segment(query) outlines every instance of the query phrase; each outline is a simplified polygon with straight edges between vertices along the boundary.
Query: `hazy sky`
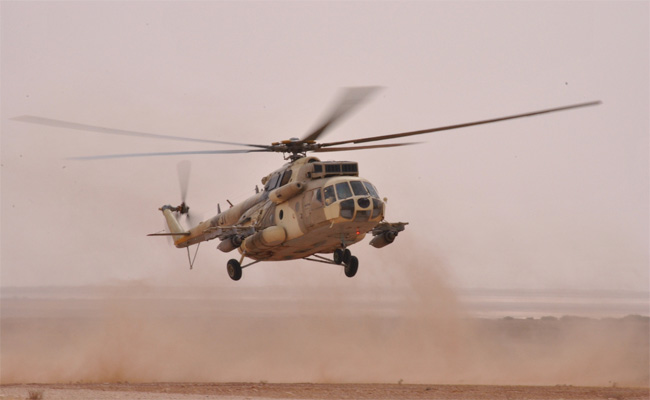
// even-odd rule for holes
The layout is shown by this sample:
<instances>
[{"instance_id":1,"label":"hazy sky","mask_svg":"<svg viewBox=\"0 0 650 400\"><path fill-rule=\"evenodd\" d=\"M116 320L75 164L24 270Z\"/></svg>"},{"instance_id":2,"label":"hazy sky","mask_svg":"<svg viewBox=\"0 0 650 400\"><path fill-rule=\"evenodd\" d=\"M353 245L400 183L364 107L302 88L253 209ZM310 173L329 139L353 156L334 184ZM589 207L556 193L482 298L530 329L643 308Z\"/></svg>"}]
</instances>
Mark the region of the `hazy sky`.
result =
<instances>
[{"instance_id":1,"label":"hazy sky","mask_svg":"<svg viewBox=\"0 0 650 400\"><path fill-rule=\"evenodd\" d=\"M1 2L1 153L2 159L1 286L106 284L122 281L199 285L280 285L287 282L304 285L392 286L421 268L430 268L458 287L648 290L649 124L649 2L597 2L398 2ZM321 119L342 86L385 86L379 95L326 136L329 141L435 127L599 99L601 106L420 137L422 145L351 153L330 153L322 159L359 160L361 175L371 180L388 200L387 220L411 222L394 244L378 251L364 242L350 248L360 259L359 275L350 281L337 268L303 261L257 265L245 270L242 282L230 282L224 267L231 255L216 250L216 240L201 246L194 271L188 271L185 251L172 248L165 239L144 236L164 228L158 206L179 201L176 165L184 157L74 161L65 157L112 153L213 149L209 146L105 135L31 125L9 119L25 114L129 130L263 144L304 135ZM249 197L260 178L284 163L280 154L194 156L188 203L206 218L216 213L216 205Z\"/></svg>"}]
</instances>

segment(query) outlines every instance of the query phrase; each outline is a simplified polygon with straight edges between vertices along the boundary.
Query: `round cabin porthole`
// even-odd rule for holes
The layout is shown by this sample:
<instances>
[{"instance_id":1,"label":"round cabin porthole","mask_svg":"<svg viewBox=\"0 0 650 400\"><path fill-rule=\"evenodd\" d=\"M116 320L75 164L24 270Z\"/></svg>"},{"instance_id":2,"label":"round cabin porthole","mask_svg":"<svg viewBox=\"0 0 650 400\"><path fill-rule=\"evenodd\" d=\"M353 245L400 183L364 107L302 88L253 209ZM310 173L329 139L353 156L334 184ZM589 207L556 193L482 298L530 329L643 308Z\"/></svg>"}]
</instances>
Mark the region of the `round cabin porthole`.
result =
<instances>
[{"instance_id":1,"label":"round cabin porthole","mask_svg":"<svg viewBox=\"0 0 650 400\"><path fill-rule=\"evenodd\" d=\"M282 220L283 218L283 210L280 210L279 215L279 219Z\"/></svg>"}]
</instances>

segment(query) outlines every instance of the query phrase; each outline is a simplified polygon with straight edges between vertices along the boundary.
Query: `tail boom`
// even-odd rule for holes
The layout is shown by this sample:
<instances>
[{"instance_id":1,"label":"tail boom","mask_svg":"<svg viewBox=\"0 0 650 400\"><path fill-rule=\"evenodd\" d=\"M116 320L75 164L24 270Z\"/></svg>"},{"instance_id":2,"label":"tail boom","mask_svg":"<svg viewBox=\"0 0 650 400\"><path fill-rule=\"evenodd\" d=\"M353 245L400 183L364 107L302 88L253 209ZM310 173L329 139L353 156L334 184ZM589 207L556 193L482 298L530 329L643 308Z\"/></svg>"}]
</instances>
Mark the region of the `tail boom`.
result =
<instances>
[{"instance_id":1,"label":"tail boom","mask_svg":"<svg viewBox=\"0 0 650 400\"><path fill-rule=\"evenodd\" d=\"M184 241L183 239L190 235L190 232L186 231L180 224L176 218L171 211L176 211L176 208L171 206L166 205L161 208L163 214L167 223L170 233L173 238L175 246L180 248L179 244Z\"/></svg>"}]
</instances>

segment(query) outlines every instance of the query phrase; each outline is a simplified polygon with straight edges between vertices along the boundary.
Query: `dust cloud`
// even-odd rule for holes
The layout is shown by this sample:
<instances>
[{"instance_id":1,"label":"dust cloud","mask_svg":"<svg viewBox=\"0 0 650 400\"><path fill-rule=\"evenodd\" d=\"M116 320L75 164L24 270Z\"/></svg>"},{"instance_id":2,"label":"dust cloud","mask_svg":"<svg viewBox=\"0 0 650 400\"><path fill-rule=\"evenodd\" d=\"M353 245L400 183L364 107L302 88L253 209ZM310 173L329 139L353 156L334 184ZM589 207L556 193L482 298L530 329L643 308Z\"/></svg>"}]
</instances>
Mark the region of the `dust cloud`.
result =
<instances>
[{"instance_id":1,"label":"dust cloud","mask_svg":"<svg viewBox=\"0 0 650 400\"><path fill-rule=\"evenodd\" d=\"M243 381L343 383L431 383L649 386L648 320L644 318L597 319L577 318L513 319L481 319L470 316L444 280L444 271L435 259L426 264L406 258L410 273L400 273L401 281L381 290L346 285L325 287L292 285L281 287L245 287L235 285L221 289L157 287L127 284L122 287L52 290L35 295L18 291L3 294L2 307L0 379L2 383L111 382L226 382Z\"/></svg>"}]
</instances>

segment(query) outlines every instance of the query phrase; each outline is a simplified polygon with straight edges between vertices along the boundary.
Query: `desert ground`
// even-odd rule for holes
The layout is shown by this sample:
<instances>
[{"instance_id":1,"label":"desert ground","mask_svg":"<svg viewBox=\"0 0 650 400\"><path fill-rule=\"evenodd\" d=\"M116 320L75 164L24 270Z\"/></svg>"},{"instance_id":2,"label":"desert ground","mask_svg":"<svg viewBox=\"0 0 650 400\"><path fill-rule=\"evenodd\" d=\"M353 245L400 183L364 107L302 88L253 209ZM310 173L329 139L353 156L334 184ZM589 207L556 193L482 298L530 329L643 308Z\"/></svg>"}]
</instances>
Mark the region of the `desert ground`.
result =
<instances>
[{"instance_id":1,"label":"desert ground","mask_svg":"<svg viewBox=\"0 0 650 400\"><path fill-rule=\"evenodd\" d=\"M609 301L556 296L524 300L510 296L491 297L484 292L464 300L443 286L401 295L402 291L367 296L337 288L237 288L224 290L132 286L104 288L4 289L1 297L0 399L22 399L41 394L44 399L240 399L252 398L315 399L649 399L650 376L649 318L644 315L597 316L596 309L611 314L645 310L647 299L638 296L631 302L614 295ZM589 317L543 314L548 309L564 314L572 310Z\"/></svg>"},{"instance_id":2,"label":"desert ground","mask_svg":"<svg viewBox=\"0 0 650 400\"><path fill-rule=\"evenodd\" d=\"M463 399L487 399L491 400L510 399L587 399L592 400L615 399L619 400L648 399L650 395L648 388L585 387L561 386L499 386L477 385L427 385L399 384L317 384L308 383L288 384L254 383L186 383L110 384L99 384L10 385L2 387L3 399L23 399L40 394L43 399L54 400L98 399L146 400L169 399L189 400L208 399L233 400L254 399L438 399L442 400Z\"/></svg>"}]
</instances>

